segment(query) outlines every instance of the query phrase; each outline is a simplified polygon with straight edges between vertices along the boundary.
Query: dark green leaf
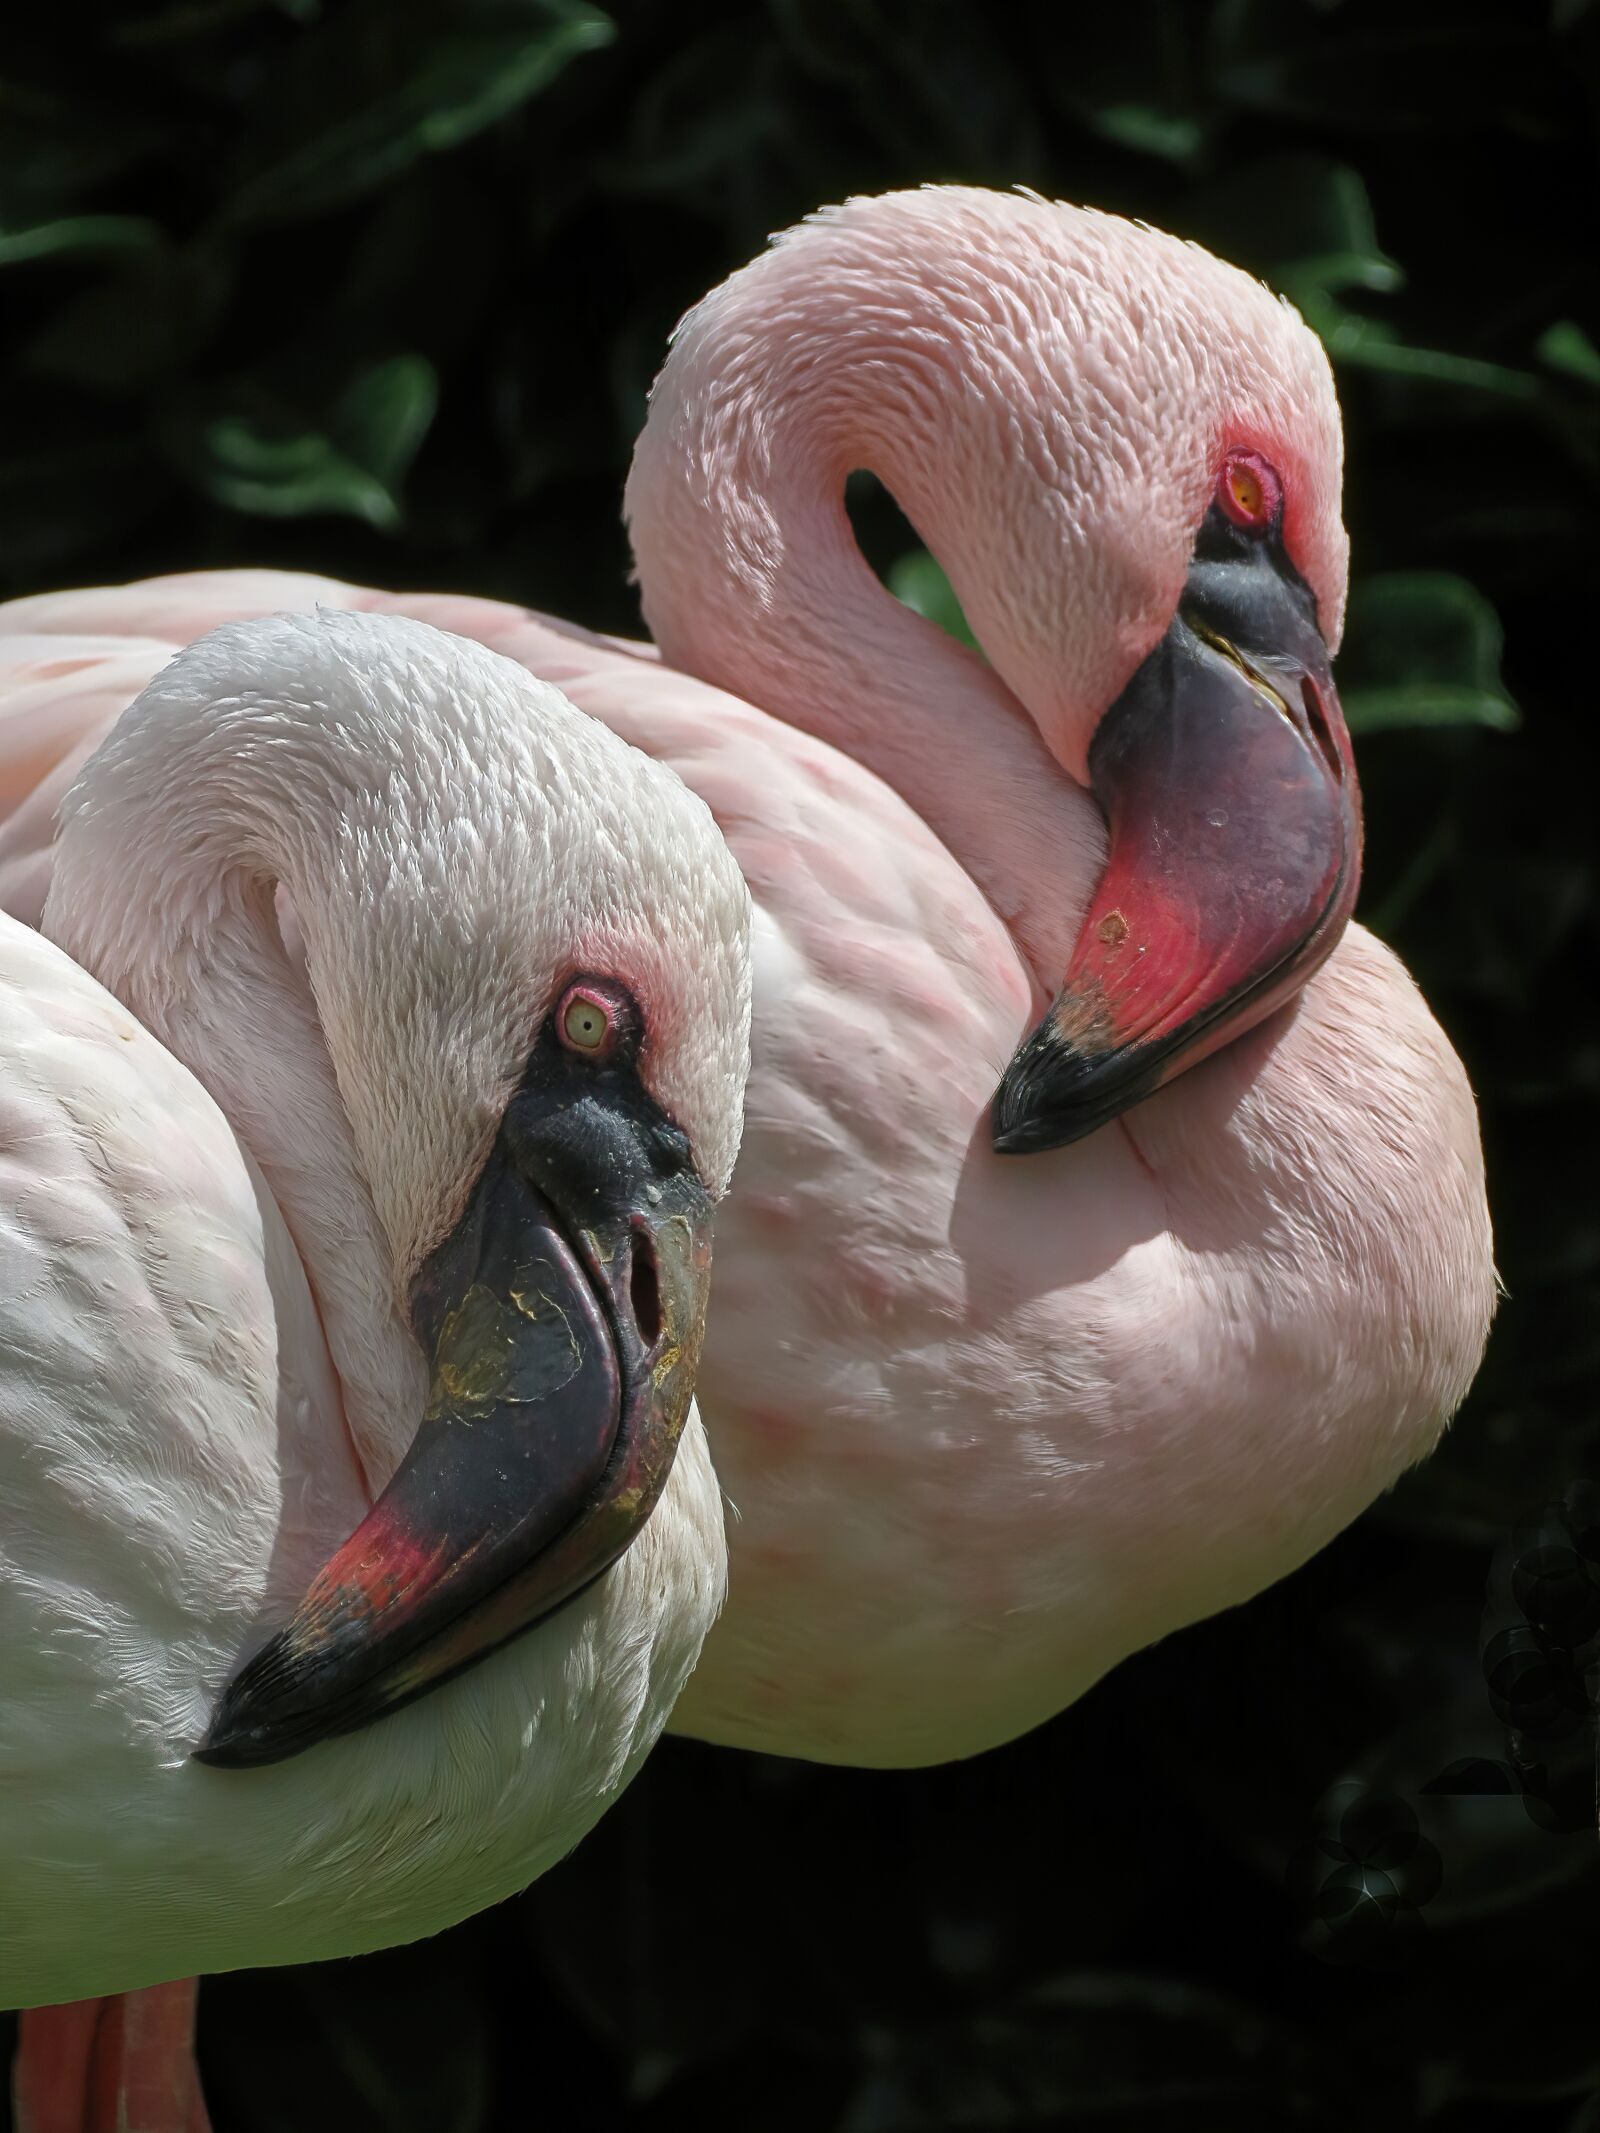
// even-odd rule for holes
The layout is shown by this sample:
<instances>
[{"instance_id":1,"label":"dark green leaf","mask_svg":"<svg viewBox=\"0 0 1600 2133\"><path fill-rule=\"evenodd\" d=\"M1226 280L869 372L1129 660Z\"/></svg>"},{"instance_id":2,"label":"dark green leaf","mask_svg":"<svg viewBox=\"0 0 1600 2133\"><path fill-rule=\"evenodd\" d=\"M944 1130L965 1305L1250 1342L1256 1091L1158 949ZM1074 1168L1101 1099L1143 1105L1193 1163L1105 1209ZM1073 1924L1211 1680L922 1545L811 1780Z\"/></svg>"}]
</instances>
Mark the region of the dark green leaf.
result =
<instances>
[{"instance_id":1,"label":"dark green leaf","mask_svg":"<svg viewBox=\"0 0 1600 2133\"><path fill-rule=\"evenodd\" d=\"M1519 713L1500 680L1503 633L1492 606L1468 581L1443 572L1404 572L1368 580L1354 588L1339 669L1342 702L1352 733L1373 732L1399 727L1484 726L1507 732L1519 725Z\"/></svg>"},{"instance_id":2,"label":"dark green leaf","mask_svg":"<svg viewBox=\"0 0 1600 2133\"><path fill-rule=\"evenodd\" d=\"M305 32L281 78L264 84L235 157L236 182L222 212L225 223L286 222L353 200L393 180L421 157L452 150L517 109L549 85L570 61L609 42L615 32L610 19L583 0L474 0L395 16L381 0L360 0L340 15Z\"/></svg>"},{"instance_id":3,"label":"dark green leaf","mask_svg":"<svg viewBox=\"0 0 1600 2133\"><path fill-rule=\"evenodd\" d=\"M1345 703L1352 732L1365 732L1420 727L1483 726L1503 731L1514 730L1520 721L1516 707L1500 692L1424 680L1390 688L1366 688L1352 692Z\"/></svg>"},{"instance_id":4,"label":"dark green leaf","mask_svg":"<svg viewBox=\"0 0 1600 2133\"><path fill-rule=\"evenodd\" d=\"M437 404L437 382L431 366L418 356L399 356L372 367L350 385L335 408L331 434L349 457L391 488L398 488L432 422Z\"/></svg>"},{"instance_id":5,"label":"dark green leaf","mask_svg":"<svg viewBox=\"0 0 1600 2133\"><path fill-rule=\"evenodd\" d=\"M1402 267L1380 245L1367 187L1357 170L1321 157L1297 156L1261 164L1203 191L1195 205L1196 225L1223 254L1254 268L1293 301L1339 363L1428 383L1525 402L1537 399L1539 381L1523 371L1473 356L1411 344L1391 320L1353 311L1339 299L1350 292L1387 297L1405 287Z\"/></svg>"},{"instance_id":6,"label":"dark green leaf","mask_svg":"<svg viewBox=\"0 0 1600 2133\"><path fill-rule=\"evenodd\" d=\"M333 512L358 517L385 531L401 524L400 483L431 422L436 404L436 382L431 367L418 357L398 357L367 370L350 385L332 408L325 428L304 427L288 410L218 413L176 441L181 459L206 493L235 510L264 517L295 518Z\"/></svg>"},{"instance_id":7,"label":"dark green leaf","mask_svg":"<svg viewBox=\"0 0 1600 2133\"><path fill-rule=\"evenodd\" d=\"M1536 344L1536 353L1543 363L1591 386L1600 386L1600 351L1589 336L1572 321L1561 321L1547 329Z\"/></svg>"},{"instance_id":8,"label":"dark green leaf","mask_svg":"<svg viewBox=\"0 0 1600 2133\"><path fill-rule=\"evenodd\" d=\"M720 27L699 36L669 57L647 84L632 113L622 151L605 159L600 168L605 182L623 193L688 193L714 173L733 167L771 138L783 122L777 93L780 81L778 54L742 26Z\"/></svg>"},{"instance_id":9,"label":"dark green leaf","mask_svg":"<svg viewBox=\"0 0 1600 2133\"><path fill-rule=\"evenodd\" d=\"M887 572L888 588L908 607L936 624L959 642L977 650L977 643L946 575L932 555L921 549L903 555Z\"/></svg>"},{"instance_id":10,"label":"dark green leaf","mask_svg":"<svg viewBox=\"0 0 1600 2133\"><path fill-rule=\"evenodd\" d=\"M1538 381L1528 373L1474 357L1402 343L1393 326L1346 310L1330 298L1302 293L1301 308L1326 345L1335 364L1350 366L1472 393L1494 395L1513 402L1530 403L1538 399Z\"/></svg>"},{"instance_id":11,"label":"dark green leaf","mask_svg":"<svg viewBox=\"0 0 1600 2133\"><path fill-rule=\"evenodd\" d=\"M93 254L152 247L162 241L160 227L143 217L120 215L86 215L60 218L26 227L0 225L0 267L71 253Z\"/></svg>"},{"instance_id":12,"label":"dark green leaf","mask_svg":"<svg viewBox=\"0 0 1600 2133\"><path fill-rule=\"evenodd\" d=\"M1195 60L1192 15L1186 20L1183 0L1126 0L1115 9L1039 10L1032 31L1038 50L1037 70L1043 92L1095 137L1136 155L1157 158L1187 171L1199 164L1217 130L1218 114L1206 97Z\"/></svg>"},{"instance_id":13,"label":"dark green leaf","mask_svg":"<svg viewBox=\"0 0 1600 2133\"><path fill-rule=\"evenodd\" d=\"M1107 139L1140 152L1160 156L1182 165L1194 159L1205 139L1203 126L1192 116L1171 113L1146 103L1124 103L1098 107L1089 116L1094 129Z\"/></svg>"},{"instance_id":14,"label":"dark green leaf","mask_svg":"<svg viewBox=\"0 0 1600 2133\"><path fill-rule=\"evenodd\" d=\"M80 219L74 212L87 193L125 174L162 141L162 126L153 112L86 93L71 100L13 79L0 79L0 228L21 233L57 221ZM117 213L113 220L141 219Z\"/></svg>"},{"instance_id":15,"label":"dark green leaf","mask_svg":"<svg viewBox=\"0 0 1600 2133\"><path fill-rule=\"evenodd\" d=\"M1323 157L1301 155L1254 164L1244 172L1206 188L1195 203L1196 225L1223 254L1257 270L1299 303L1319 292L1350 288L1387 292L1401 287L1405 276L1379 244L1367 189L1358 171Z\"/></svg>"}]
</instances>

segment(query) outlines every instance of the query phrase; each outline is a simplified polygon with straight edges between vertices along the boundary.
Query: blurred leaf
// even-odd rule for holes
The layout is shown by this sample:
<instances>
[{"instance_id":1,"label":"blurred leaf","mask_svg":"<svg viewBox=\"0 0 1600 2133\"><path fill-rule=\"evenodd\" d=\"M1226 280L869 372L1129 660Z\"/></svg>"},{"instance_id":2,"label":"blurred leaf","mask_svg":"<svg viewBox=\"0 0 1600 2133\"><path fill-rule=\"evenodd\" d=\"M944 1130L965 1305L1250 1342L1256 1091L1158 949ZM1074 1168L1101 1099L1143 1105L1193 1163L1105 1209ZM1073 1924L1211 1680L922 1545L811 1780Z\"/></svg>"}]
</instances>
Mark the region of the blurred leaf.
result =
<instances>
[{"instance_id":1,"label":"blurred leaf","mask_svg":"<svg viewBox=\"0 0 1600 2133\"><path fill-rule=\"evenodd\" d=\"M1199 151L1205 139L1203 126L1193 117L1171 113L1146 103L1122 103L1094 108L1089 117L1094 130L1109 140L1143 153L1161 156L1180 164L1190 161Z\"/></svg>"},{"instance_id":2,"label":"blurred leaf","mask_svg":"<svg viewBox=\"0 0 1600 2133\"><path fill-rule=\"evenodd\" d=\"M946 575L933 556L924 550L918 549L905 554L887 572L887 582L891 592L915 612L935 623L958 641L975 650L979 647Z\"/></svg>"},{"instance_id":3,"label":"blurred leaf","mask_svg":"<svg viewBox=\"0 0 1600 2133\"><path fill-rule=\"evenodd\" d=\"M437 382L430 364L417 356L399 356L372 367L351 385L335 409L333 434L349 454L390 487L398 487L431 424L437 404Z\"/></svg>"},{"instance_id":4,"label":"blurred leaf","mask_svg":"<svg viewBox=\"0 0 1600 2133\"><path fill-rule=\"evenodd\" d=\"M1320 156L1295 156L1262 162L1201 192L1193 207L1194 224L1222 254L1255 269L1292 301L1325 344L1334 361L1437 385L1527 402L1538 398L1538 380L1528 373L1479 358L1410 344L1394 323L1353 311L1339 299L1343 294L1392 295L1406 285L1402 267L1380 246L1366 183L1355 169Z\"/></svg>"},{"instance_id":5,"label":"blurred leaf","mask_svg":"<svg viewBox=\"0 0 1600 2133\"><path fill-rule=\"evenodd\" d=\"M757 2025L764 2004L783 1993L788 1953L763 1936L766 1899L758 1874L722 1874L707 1886L701 1869L727 1827L755 1811L784 1812L787 1774L755 1757L725 1758L690 1743L671 1742L660 1754L656 1785L633 1788L586 1842L581 1861L555 1869L521 1900L516 1913L564 1995L621 2056L634 2093L650 2093L679 2071L738 2047Z\"/></svg>"},{"instance_id":6,"label":"blurred leaf","mask_svg":"<svg viewBox=\"0 0 1600 2133\"><path fill-rule=\"evenodd\" d=\"M1348 626L1339 662L1340 696L1351 732L1366 733L1404 727L1483 725L1505 732L1516 728L1521 716L1500 681L1502 634L1498 618L1487 600L1467 581L1443 572L1403 572L1364 581L1352 594Z\"/></svg>"},{"instance_id":7,"label":"blurred leaf","mask_svg":"<svg viewBox=\"0 0 1600 2133\"><path fill-rule=\"evenodd\" d=\"M1530 404L1538 398L1539 381L1528 373L1478 358L1404 343L1392 325L1348 311L1320 291L1306 294L1300 306L1308 323L1318 332L1335 364L1351 365L1399 377Z\"/></svg>"},{"instance_id":8,"label":"blurred leaf","mask_svg":"<svg viewBox=\"0 0 1600 2133\"><path fill-rule=\"evenodd\" d=\"M179 440L180 456L207 493L235 510L270 517L301 517L321 513L347 513L388 531L401 524L400 484L434 416L437 393L433 368L420 358L406 355L378 364L358 377L334 404L326 430L300 426L287 411L219 414Z\"/></svg>"},{"instance_id":9,"label":"blurred leaf","mask_svg":"<svg viewBox=\"0 0 1600 2133\"><path fill-rule=\"evenodd\" d=\"M1547 365L1592 386L1600 386L1600 350L1583 330L1571 321L1561 321L1548 328L1536 344L1536 355Z\"/></svg>"},{"instance_id":10,"label":"blurred leaf","mask_svg":"<svg viewBox=\"0 0 1600 2133\"><path fill-rule=\"evenodd\" d=\"M1379 246L1366 184L1356 170L1325 157L1303 155L1268 159L1207 188L1195 202L1196 225L1224 255L1258 271L1302 308L1322 293L1352 288L1384 293L1399 289L1405 279L1397 263Z\"/></svg>"},{"instance_id":11,"label":"blurred leaf","mask_svg":"<svg viewBox=\"0 0 1600 2133\"><path fill-rule=\"evenodd\" d=\"M162 129L154 113L133 108L127 101L103 103L87 90L73 101L12 79L0 79L0 226L19 232L58 220L73 220L68 211L87 190L120 175L161 141Z\"/></svg>"},{"instance_id":12,"label":"blurred leaf","mask_svg":"<svg viewBox=\"0 0 1600 2133\"><path fill-rule=\"evenodd\" d=\"M162 234L158 226L143 217L122 215L92 215L61 218L27 227L0 228L0 267L68 253L100 253L148 247L160 243Z\"/></svg>"},{"instance_id":13,"label":"blurred leaf","mask_svg":"<svg viewBox=\"0 0 1600 2133\"><path fill-rule=\"evenodd\" d=\"M572 60L609 42L615 33L610 19L583 0L469 0L396 14L384 0L357 0L357 4L302 34L279 77L263 84L235 156L236 183L222 210L223 221L234 224L291 220L358 198L396 177L420 157L451 150L514 111L550 84Z\"/></svg>"},{"instance_id":14,"label":"blurred leaf","mask_svg":"<svg viewBox=\"0 0 1600 2133\"><path fill-rule=\"evenodd\" d=\"M709 29L673 52L645 86L631 113L621 150L601 161L601 179L623 193L688 194L714 174L738 165L748 154L773 141L782 124L780 55L742 23Z\"/></svg>"},{"instance_id":15,"label":"blurred leaf","mask_svg":"<svg viewBox=\"0 0 1600 2133\"><path fill-rule=\"evenodd\" d=\"M1194 12L1178 0L1124 0L1116 9L1039 10L1031 29L1038 51L1036 70L1046 95L1094 136L1138 155L1158 158L1187 171L1199 162L1217 128L1218 115L1205 96L1194 52Z\"/></svg>"}]
</instances>

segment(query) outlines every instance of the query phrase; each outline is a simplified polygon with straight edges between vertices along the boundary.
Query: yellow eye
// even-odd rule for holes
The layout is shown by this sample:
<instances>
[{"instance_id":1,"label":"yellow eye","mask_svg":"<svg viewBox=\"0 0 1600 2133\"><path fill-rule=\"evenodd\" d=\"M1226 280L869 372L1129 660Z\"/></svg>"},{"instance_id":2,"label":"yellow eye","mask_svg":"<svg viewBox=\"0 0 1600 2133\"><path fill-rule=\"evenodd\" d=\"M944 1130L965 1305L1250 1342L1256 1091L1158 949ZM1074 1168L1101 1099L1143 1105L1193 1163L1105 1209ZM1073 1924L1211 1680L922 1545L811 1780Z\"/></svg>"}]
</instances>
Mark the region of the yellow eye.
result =
<instances>
[{"instance_id":1,"label":"yellow eye","mask_svg":"<svg viewBox=\"0 0 1600 2133\"><path fill-rule=\"evenodd\" d=\"M565 1010L562 1026L565 1037L572 1046L585 1051L596 1051L604 1045L610 1030L610 1019L597 1001L579 993L571 998Z\"/></svg>"},{"instance_id":2,"label":"yellow eye","mask_svg":"<svg viewBox=\"0 0 1600 2133\"><path fill-rule=\"evenodd\" d=\"M641 1032L638 1011L630 993L616 981L604 976L584 977L569 982L558 998L551 1019L554 1035L562 1047L594 1065L611 1059L621 1046L630 1057L637 1047Z\"/></svg>"},{"instance_id":3,"label":"yellow eye","mask_svg":"<svg viewBox=\"0 0 1600 2133\"><path fill-rule=\"evenodd\" d=\"M1254 521L1264 515L1264 497L1261 483L1254 473L1241 464L1237 464L1230 470L1229 479L1230 492L1242 518Z\"/></svg>"},{"instance_id":4,"label":"yellow eye","mask_svg":"<svg viewBox=\"0 0 1600 2133\"><path fill-rule=\"evenodd\" d=\"M1266 530L1278 514L1282 496L1281 485L1274 469L1262 458L1253 452L1235 451L1228 456L1217 484L1217 499L1227 517L1236 525L1249 530Z\"/></svg>"}]
</instances>

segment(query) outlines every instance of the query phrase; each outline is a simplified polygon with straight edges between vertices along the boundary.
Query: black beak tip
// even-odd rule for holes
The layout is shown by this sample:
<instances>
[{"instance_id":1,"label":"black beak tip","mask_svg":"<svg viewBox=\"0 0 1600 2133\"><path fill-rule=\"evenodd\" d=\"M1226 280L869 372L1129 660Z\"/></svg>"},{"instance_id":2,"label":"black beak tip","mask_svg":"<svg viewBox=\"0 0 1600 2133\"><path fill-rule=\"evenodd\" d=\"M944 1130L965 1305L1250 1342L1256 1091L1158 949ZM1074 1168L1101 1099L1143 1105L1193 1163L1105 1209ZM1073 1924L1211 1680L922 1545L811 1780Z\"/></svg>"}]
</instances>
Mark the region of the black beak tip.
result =
<instances>
[{"instance_id":1,"label":"black beak tip","mask_svg":"<svg viewBox=\"0 0 1600 2133\"><path fill-rule=\"evenodd\" d=\"M234 1712L224 1706L219 1708L201 1742L191 1751L190 1760L205 1766L220 1769L243 1769L260 1767L285 1759L325 1735L326 1730L304 1733L297 1727L251 1717L247 1712Z\"/></svg>"},{"instance_id":2,"label":"black beak tip","mask_svg":"<svg viewBox=\"0 0 1600 2133\"><path fill-rule=\"evenodd\" d=\"M989 1120L992 1150L998 1155L1018 1155L1042 1151L1050 1145L1048 1124L1008 1070L992 1101Z\"/></svg>"},{"instance_id":3,"label":"black beak tip","mask_svg":"<svg viewBox=\"0 0 1600 2133\"><path fill-rule=\"evenodd\" d=\"M1049 1146L1050 1087L1061 1046L1051 1043L1048 1023L1028 1036L1009 1062L993 1097L990 1112L991 1146L996 1154L1015 1155L1039 1152Z\"/></svg>"},{"instance_id":4,"label":"black beak tip","mask_svg":"<svg viewBox=\"0 0 1600 2133\"><path fill-rule=\"evenodd\" d=\"M1136 1060L1136 1048L1121 1047L1108 1051L1083 1052L1058 1034L1049 1018L1025 1040L1007 1067L992 1102L990 1114L991 1147L996 1154L1008 1156L1038 1154L1063 1148L1089 1136L1151 1092L1159 1077L1159 1060Z\"/></svg>"},{"instance_id":5,"label":"black beak tip","mask_svg":"<svg viewBox=\"0 0 1600 2133\"><path fill-rule=\"evenodd\" d=\"M280 1631L236 1676L219 1699L204 1737L191 1752L191 1760L215 1768L248 1768L275 1761L292 1752L297 1739L291 1707L286 1707L284 1695L285 1682L296 1670L296 1656L285 1633Z\"/></svg>"},{"instance_id":6,"label":"black beak tip","mask_svg":"<svg viewBox=\"0 0 1600 2133\"><path fill-rule=\"evenodd\" d=\"M1059 1036L1049 1016L1025 1038L1006 1068L993 1099L990 1114L991 1146L998 1155L1021 1155L1046 1152L1078 1136L1074 1115L1073 1095L1092 1069L1092 1064Z\"/></svg>"},{"instance_id":7,"label":"black beak tip","mask_svg":"<svg viewBox=\"0 0 1600 2133\"><path fill-rule=\"evenodd\" d=\"M190 1760L208 1767L229 1768L248 1767L260 1759L258 1734L248 1724L240 1725L228 1712L225 1704L215 1713L204 1737L191 1752Z\"/></svg>"}]
</instances>

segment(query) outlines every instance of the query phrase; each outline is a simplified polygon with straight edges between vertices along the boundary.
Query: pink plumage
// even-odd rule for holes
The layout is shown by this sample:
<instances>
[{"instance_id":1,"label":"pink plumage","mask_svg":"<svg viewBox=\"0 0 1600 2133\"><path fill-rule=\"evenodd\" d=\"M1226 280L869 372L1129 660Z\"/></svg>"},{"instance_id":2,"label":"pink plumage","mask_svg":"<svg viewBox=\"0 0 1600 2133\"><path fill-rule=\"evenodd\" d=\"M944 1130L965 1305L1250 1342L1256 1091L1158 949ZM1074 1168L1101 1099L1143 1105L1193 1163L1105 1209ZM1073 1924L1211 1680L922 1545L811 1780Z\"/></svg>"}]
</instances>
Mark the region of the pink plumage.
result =
<instances>
[{"instance_id":1,"label":"pink plumage","mask_svg":"<svg viewBox=\"0 0 1600 2133\"><path fill-rule=\"evenodd\" d=\"M935 188L830 210L789 235L688 316L656 392L627 495L646 613L663 657L492 601L373 592L308 577L228 572L23 600L1 611L0 897L36 917L48 873L49 812L84 752L171 647L226 619L318 602L409 613L509 653L681 775L710 802L757 902L754 1062L741 1167L722 1216L701 1402L730 1509L730 1601L678 1713L707 1738L835 1761L906 1765L976 1751L1038 1723L1150 1638L1249 1595L1305 1559L1431 1446L1476 1369L1496 1294L1475 1109L1457 1058L1394 956L1354 926L1294 1002L1078 1146L1007 1162L990 1151L986 1112L998 1075L1063 978L1106 855L1106 827L1083 782L1094 727L1168 626L1216 475L1231 451L1257 453L1284 484L1284 540L1332 643L1346 592L1337 410L1325 358L1296 316L1245 275L1154 231L1030 198ZM877 471L947 569L988 655L979 660L890 599L854 548L842 492L853 467Z\"/></svg>"}]
</instances>

